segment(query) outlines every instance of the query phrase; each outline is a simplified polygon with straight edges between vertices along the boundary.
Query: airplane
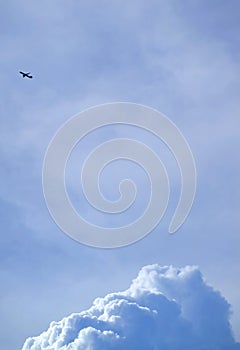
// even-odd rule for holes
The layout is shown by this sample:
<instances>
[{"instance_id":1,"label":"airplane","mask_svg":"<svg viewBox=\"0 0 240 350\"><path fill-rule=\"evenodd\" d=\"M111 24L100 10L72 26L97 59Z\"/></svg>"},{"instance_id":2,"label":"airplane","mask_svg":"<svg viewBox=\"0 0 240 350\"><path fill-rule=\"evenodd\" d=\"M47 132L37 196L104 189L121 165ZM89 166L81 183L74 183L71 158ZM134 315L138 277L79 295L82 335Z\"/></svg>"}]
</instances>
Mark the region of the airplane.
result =
<instances>
[{"instance_id":1,"label":"airplane","mask_svg":"<svg viewBox=\"0 0 240 350\"><path fill-rule=\"evenodd\" d=\"M19 71L20 75L21 73L23 78L26 77L27 77L31 79L34 77L31 75L30 76L30 72L26 73L25 73L21 71Z\"/></svg>"}]
</instances>

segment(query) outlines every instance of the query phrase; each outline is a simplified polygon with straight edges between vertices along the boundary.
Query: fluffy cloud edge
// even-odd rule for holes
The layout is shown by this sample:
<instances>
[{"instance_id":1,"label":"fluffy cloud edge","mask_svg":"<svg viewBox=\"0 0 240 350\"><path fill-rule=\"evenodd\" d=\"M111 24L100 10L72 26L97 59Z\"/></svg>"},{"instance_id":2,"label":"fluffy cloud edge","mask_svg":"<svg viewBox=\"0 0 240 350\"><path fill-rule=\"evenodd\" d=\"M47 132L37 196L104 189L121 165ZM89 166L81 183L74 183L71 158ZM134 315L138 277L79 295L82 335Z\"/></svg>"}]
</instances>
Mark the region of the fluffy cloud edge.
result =
<instances>
[{"instance_id":1,"label":"fluffy cloud edge","mask_svg":"<svg viewBox=\"0 0 240 350\"><path fill-rule=\"evenodd\" d=\"M198 350L240 350L240 344L234 340L229 320L230 312L230 305L220 293L207 284L197 266L187 266L180 268L172 266L161 266L153 263L142 268L127 290L108 294L102 298L96 298L89 309L78 313L74 313L57 322L53 321L47 330L38 336L27 338L21 350L96 350L101 349L110 350L114 349L119 350L128 348L134 349L151 349L155 350L163 348L167 350L193 349Z\"/></svg>"}]
</instances>

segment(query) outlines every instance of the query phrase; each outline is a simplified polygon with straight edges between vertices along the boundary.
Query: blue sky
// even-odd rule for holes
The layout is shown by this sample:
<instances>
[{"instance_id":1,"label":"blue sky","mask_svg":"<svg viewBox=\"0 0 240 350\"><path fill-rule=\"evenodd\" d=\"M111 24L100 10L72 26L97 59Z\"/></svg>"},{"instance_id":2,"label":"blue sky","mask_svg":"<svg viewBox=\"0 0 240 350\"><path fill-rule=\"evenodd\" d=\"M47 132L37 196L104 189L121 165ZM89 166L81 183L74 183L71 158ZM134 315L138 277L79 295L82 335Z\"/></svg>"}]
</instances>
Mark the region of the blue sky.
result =
<instances>
[{"instance_id":1,"label":"blue sky","mask_svg":"<svg viewBox=\"0 0 240 350\"><path fill-rule=\"evenodd\" d=\"M240 339L240 313L239 284L240 267L239 244L239 164L238 160L239 138L239 34L239 1L224 2L214 1L130 1L79 1L23 2L14 0L1 6L1 129L1 181L0 192L2 233L0 253L1 297L0 304L2 319L0 334L2 347L9 350L20 348L27 337L39 334L53 321L90 306L94 298L127 288L142 266L155 263L162 265L198 265L208 282L221 292L232 306L232 324L236 337ZM169 154L163 149L162 154L167 164L174 191L170 198L170 205L164 218L156 229L144 239L129 247L111 250L100 250L78 244L63 234L51 219L44 201L41 181L42 163L47 146L57 129L71 116L93 105L115 101L126 101L144 104L157 109L168 116L181 130L190 144L197 165L198 183L196 198L190 215L180 230L173 236L169 236L167 231L179 191L179 176L177 167ZM31 71L34 76L32 80L21 79L18 70ZM138 135L157 149L164 148L146 135ZM82 148L77 146L80 157L94 142L92 137ZM69 175L69 187L75 189L77 180ZM108 139L111 132L107 130L96 137ZM132 134L130 130L116 130L120 134Z\"/></svg>"}]
</instances>

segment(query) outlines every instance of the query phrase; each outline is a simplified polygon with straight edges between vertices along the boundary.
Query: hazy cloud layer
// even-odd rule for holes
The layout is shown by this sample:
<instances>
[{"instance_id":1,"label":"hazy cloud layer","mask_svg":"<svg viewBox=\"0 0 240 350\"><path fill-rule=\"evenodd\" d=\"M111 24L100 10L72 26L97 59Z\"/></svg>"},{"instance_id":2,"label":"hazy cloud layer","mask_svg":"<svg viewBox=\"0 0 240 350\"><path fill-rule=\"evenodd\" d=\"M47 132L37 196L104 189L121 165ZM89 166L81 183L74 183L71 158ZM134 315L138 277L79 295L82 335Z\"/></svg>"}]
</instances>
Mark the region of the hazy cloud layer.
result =
<instances>
[{"instance_id":1,"label":"hazy cloud layer","mask_svg":"<svg viewBox=\"0 0 240 350\"><path fill-rule=\"evenodd\" d=\"M155 350L159 349L170 350L184 349L199 350L240 350L240 344L236 343L232 335L229 319L230 305L223 297L203 280L201 273L196 266L188 266L179 269L171 266L162 267L156 264L143 267L139 273L137 278L133 280L129 289L123 292L107 294L104 298L97 298L90 309L79 313L75 313L57 322L51 322L49 328L39 336L27 339L22 350L90 350L107 349Z\"/></svg>"}]
</instances>

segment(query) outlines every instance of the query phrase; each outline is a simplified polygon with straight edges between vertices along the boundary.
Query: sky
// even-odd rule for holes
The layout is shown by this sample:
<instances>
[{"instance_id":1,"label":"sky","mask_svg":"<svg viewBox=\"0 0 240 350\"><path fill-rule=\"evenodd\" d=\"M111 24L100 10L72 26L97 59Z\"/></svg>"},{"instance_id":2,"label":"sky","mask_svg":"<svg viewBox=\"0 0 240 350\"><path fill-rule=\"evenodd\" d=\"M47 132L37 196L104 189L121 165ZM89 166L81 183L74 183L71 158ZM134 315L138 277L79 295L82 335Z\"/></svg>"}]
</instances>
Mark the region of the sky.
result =
<instances>
[{"instance_id":1,"label":"sky","mask_svg":"<svg viewBox=\"0 0 240 350\"><path fill-rule=\"evenodd\" d=\"M0 151L1 171L0 198L1 221L0 274L0 306L1 314L0 339L1 347L8 350L22 349L26 338L40 335L53 322L90 308L94 299L127 290L142 268L154 264L179 267L198 266L206 282L222 294L229 304L230 322L236 342L240 340L240 306L239 289L240 285L239 224L239 104L239 1L227 2L199 0L139 1L62 1L22 2L13 0L1 4L0 24L1 46L1 105ZM198 179L195 200L190 214L182 227L173 235L168 235L168 227L175 209L180 192L180 174L176 163L168 149L151 135L129 127L110 127L92 134L74 149L66 173L66 183L72 202L87 219L106 226L129 222L135 219L143 209L150 192L146 175L128 162L113 165L102 174L101 184L107 196L115 198L119 181L122 176L133 176L139 190L135 209L113 221L112 217L94 214L84 201L79 177L80 169L87 155L98 142L116 137L131 137L145 142L160 155L167 169L171 185L169 206L159 225L148 235L137 243L118 249L97 249L76 242L63 233L51 218L45 203L42 187L42 169L45 152L51 139L64 122L74 115L92 106L117 101L139 103L159 110L174 122L188 141L195 159ZM31 72L34 79L21 78L19 70ZM166 299L173 297L159 288ZM136 297L136 305L143 305ZM175 309L182 307L179 301Z\"/></svg>"}]
</instances>

